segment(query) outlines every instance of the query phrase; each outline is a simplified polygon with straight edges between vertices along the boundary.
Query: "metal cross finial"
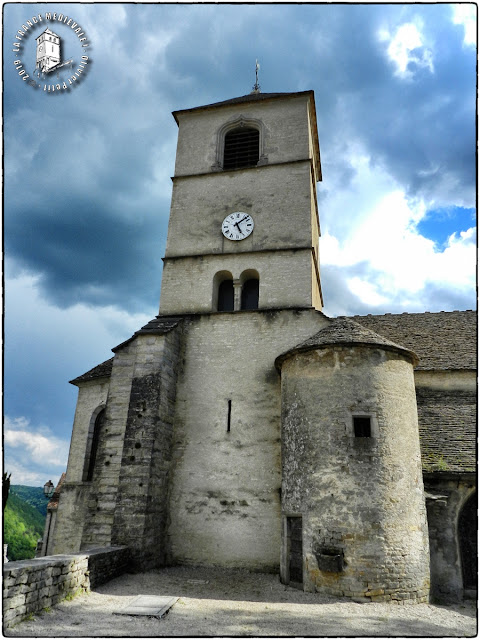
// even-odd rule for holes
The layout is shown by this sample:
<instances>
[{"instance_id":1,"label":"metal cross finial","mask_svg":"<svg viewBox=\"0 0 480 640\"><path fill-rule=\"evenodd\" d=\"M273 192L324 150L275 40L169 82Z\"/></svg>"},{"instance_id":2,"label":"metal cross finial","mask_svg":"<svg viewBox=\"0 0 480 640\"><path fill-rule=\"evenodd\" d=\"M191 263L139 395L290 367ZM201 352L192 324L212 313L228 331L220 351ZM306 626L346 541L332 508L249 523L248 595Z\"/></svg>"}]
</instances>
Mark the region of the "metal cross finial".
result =
<instances>
[{"instance_id":1,"label":"metal cross finial","mask_svg":"<svg viewBox=\"0 0 480 640\"><path fill-rule=\"evenodd\" d=\"M258 60L256 60L255 71L256 79L254 87L253 85L253 89L252 93L260 93L260 86L258 82L258 71L260 67Z\"/></svg>"}]
</instances>

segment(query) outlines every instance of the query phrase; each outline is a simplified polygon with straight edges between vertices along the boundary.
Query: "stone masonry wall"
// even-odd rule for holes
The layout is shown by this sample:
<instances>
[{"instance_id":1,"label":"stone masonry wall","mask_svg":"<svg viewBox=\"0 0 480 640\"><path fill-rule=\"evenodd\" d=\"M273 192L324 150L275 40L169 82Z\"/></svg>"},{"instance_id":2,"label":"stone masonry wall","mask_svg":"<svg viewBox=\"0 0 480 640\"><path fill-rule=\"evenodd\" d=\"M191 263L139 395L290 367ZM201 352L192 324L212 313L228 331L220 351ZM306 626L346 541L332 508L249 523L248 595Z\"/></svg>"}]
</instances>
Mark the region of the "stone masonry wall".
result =
<instances>
[{"instance_id":1,"label":"stone masonry wall","mask_svg":"<svg viewBox=\"0 0 480 640\"><path fill-rule=\"evenodd\" d=\"M58 506L56 522L49 543L48 553L59 554L76 552L80 550L88 502L90 498L92 482L83 482L83 474L87 445L89 427L95 412L105 404L108 392L109 380L105 378L84 383L79 387L79 391L71 439L66 481L63 484Z\"/></svg>"},{"instance_id":2,"label":"stone masonry wall","mask_svg":"<svg viewBox=\"0 0 480 640\"><path fill-rule=\"evenodd\" d=\"M106 407L106 413L98 448L93 480L87 502L81 548L87 548L97 545L110 546L112 542L111 536L122 457L125 428L132 380L136 358L136 344L134 340L116 353L113 363Z\"/></svg>"},{"instance_id":3,"label":"stone masonry wall","mask_svg":"<svg viewBox=\"0 0 480 640\"><path fill-rule=\"evenodd\" d=\"M270 252L255 251L246 255L232 255L228 256L218 255L191 257L165 261L162 284L161 313L181 313L187 299L191 311L204 313L216 310L213 303L214 295L214 278L219 271L228 270L236 280L246 269L255 269L259 275L259 309L298 307L304 307L312 305L313 267L311 248L300 250L290 250ZM195 279L191 278L191 273L195 273Z\"/></svg>"},{"instance_id":4,"label":"stone masonry wall","mask_svg":"<svg viewBox=\"0 0 480 640\"><path fill-rule=\"evenodd\" d=\"M464 593L461 552L458 531L458 521L461 510L467 500L475 490L475 474L455 474L427 473L424 478L426 492L430 546L431 582L432 582L431 597L434 602L443 603L457 602L462 600Z\"/></svg>"},{"instance_id":5,"label":"stone masonry wall","mask_svg":"<svg viewBox=\"0 0 480 640\"><path fill-rule=\"evenodd\" d=\"M180 354L181 330L177 328L164 336L143 336L139 338L137 361L137 365L132 383L124 442L122 461L112 535L114 544L126 544L131 547L137 570L143 570L164 564L165 544L165 530L167 519L167 498L176 389L177 372ZM153 358L153 353L161 347L160 358Z\"/></svg>"},{"instance_id":6,"label":"stone masonry wall","mask_svg":"<svg viewBox=\"0 0 480 640\"><path fill-rule=\"evenodd\" d=\"M277 355L311 336L328 322L323 315L311 310L243 311L189 317L185 322L185 341L183 363L178 375L175 423L169 496L169 519L166 543L169 564L211 565L277 572L279 563L281 513L280 508L281 462L280 425L280 379L273 363Z\"/></svg>"},{"instance_id":7,"label":"stone masonry wall","mask_svg":"<svg viewBox=\"0 0 480 640\"><path fill-rule=\"evenodd\" d=\"M282 367L283 478L282 489L282 509L285 517L303 516L303 570L304 588L334 595L404 603L426 602L429 594L429 563L428 540L412 365L401 356L378 348L338 346L292 356ZM354 437L353 416L371 416L371 437ZM289 554L283 557L282 575L288 581Z\"/></svg>"},{"instance_id":8,"label":"stone masonry wall","mask_svg":"<svg viewBox=\"0 0 480 640\"><path fill-rule=\"evenodd\" d=\"M54 605L79 590L88 590L106 582L126 571L130 560L130 550L126 547L92 549L84 553L52 556L8 563L3 565L3 616L4 628L10 627L19 622L30 614L34 614Z\"/></svg>"},{"instance_id":9,"label":"stone masonry wall","mask_svg":"<svg viewBox=\"0 0 480 640\"><path fill-rule=\"evenodd\" d=\"M134 549L154 550L150 543L144 543L146 505L154 509L158 509L149 489L158 479L152 472L152 459L155 437L160 438L157 429L162 430L162 421L169 410L161 407L170 403L173 384L162 385L162 379L172 377L172 355L171 340L177 340L166 335L139 335L116 350L114 358L106 407L106 417L99 444L90 497L88 503L81 549L95 545L132 544ZM169 372L161 372L165 362Z\"/></svg>"}]
</instances>

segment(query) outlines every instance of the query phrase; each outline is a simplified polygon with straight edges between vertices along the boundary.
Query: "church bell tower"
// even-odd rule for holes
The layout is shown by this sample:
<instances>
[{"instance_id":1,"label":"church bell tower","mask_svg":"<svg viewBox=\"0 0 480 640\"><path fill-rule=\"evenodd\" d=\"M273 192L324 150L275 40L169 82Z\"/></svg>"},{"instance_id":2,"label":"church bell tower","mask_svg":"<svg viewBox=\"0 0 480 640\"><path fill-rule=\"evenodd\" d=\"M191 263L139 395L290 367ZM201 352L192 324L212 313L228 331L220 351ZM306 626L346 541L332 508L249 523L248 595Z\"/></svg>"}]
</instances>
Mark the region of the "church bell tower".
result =
<instances>
[{"instance_id":1,"label":"church bell tower","mask_svg":"<svg viewBox=\"0 0 480 640\"><path fill-rule=\"evenodd\" d=\"M308 308L322 309L322 299L318 261L319 227L315 184L322 179L313 91L295 93L252 93L241 97L210 105L173 112L179 131L168 235L164 266L160 307L160 314L199 313L248 309Z\"/></svg>"},{"instance_id":2,"label":"church bell tower","mask_svg":"<svg viewBox=\"0 0 480 640\"><path fill-rule=\"evenodd\" d=\"M313 92L263 94L256 92L223 102L174 112L179 131L168 234L161 291L160 314L114 350L114 359L72 382L80 387L69 464L56 533L56 552L102 545L129 546L137 568L182 564L246 568L271 572L279 570L282 526L281 483L281 386L274 358L311 336L329 321L323 316L318 261L319 228L315 185L321 179L320 160Z\"/></svg>"}]
</instances>

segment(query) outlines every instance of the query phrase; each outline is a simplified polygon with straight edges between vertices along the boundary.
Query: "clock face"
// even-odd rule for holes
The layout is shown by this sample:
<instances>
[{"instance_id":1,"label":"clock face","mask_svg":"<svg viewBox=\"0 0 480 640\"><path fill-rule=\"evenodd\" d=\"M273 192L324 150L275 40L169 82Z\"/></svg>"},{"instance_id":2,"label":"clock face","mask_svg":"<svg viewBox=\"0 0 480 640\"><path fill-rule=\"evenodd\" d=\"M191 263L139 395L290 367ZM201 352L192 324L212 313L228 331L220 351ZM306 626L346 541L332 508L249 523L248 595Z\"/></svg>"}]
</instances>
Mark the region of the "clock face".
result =
<instances>
[{"instance_id":1,"label":"clock face","mask_svg":"<svg viewBox=\"0 0 480 640\"><path fill-rule=\"evenodd\" d=\"M253 232L254 224L252 217L248 214L241 212L236 212L228 215L224 220L222 224L222 233L227 239L235 241L242 240L249 236Z\"/></svg>"}]
</instances>

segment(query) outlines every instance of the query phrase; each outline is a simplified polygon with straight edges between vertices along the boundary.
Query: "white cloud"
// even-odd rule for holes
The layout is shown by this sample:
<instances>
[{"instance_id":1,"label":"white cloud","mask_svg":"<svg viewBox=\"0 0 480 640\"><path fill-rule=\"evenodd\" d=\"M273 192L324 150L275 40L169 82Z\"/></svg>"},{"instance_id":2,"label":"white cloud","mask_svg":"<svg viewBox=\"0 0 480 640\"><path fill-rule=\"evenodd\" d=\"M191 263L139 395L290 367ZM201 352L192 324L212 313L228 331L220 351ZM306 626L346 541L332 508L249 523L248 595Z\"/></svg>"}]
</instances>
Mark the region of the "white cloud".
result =
<instances>
[{"instance_id":1,"label":"white cloud","mask_svg":"<svg viewBox=\"0 0 480 640\"><path fill-rule=\"evenodd\" d=\"M477 32L477 5L473 3L457 3L452 5L453 21L454 24L460 24L464 26L465 33L464 34L464 44L476 46Z\"/></svg>"},{"instance_id":2,"label":"white cloud","mask_svg":"<svg viewBox=\"0 0 480 640\"><path fill-rule=\"evenodd\" d=\"M43 486L47 479L51 479L55 482L66 468L69 448L69 441L56 437L48 427L36 427L31 424L29 419L23 416L12 418L5 415L4 428L4 444L5 470L11 474L11 483L38 486Z\"/></svg>"},{"instance_id":3,"label":"white cloud","mask_svg":"<svg viewBox=\"0 0 480 640\"><path fill-rule=\"evenodd\" d=\"M4 444L14 449L21 449L30 460L32 462L36 464L44 464L47 460L49 465L65 467L67 462L69 445L68 441L55 437L47 427L35 428L31 427L30 422L27 418L23 417L11 418L6 415L4 427Z\"/></svg>"},{"instance_id":4,"label":"white cloud","mask_svg":"<svg viewBox=\"0 0 480 640\"><path fill-rule=\"evenodd\" d=\"M417 25L413 23L405 23L398 27L392 36L388 30L384 29L379 31L378 36L380 41L388 44L386 51L388 57L395 66L395 74L403 78L407 79L412 77L414 73L413 69L420 68L427 68L432 74L434 70L432 50L425 46L424 37L421 31L421 25Z\"/></svg>"},{"instance_id":5,"label":"white cloud","mask_svg":"<svg viewBox=\"0 0 480 640\"><path fill-rule=\"evenodd\" d=\"M475 285L475 265L477 253L476 244L476 229L473 227L464 232L455 233L450 236L448 240L447 247L441 252L435 252L428 267L428 272L426 277L431 281L443 282L444 284L463 289L473 288Z\"/></svg>"},{"instance_id":6,"label":"white cloud","mask_svg":"<svg viewBox=\"0 0 480 640\"><path fill-rule=\"evenodd\" d=\"M352 294L361 299L368 305L377 306L387 303L388 301L387 297L379 293L376 283L369 282L357 276L354 277L347 279L347 285Z\"/></svg>"},{"instance_id":7,"label":"white cloud","mask_svg":"<svg viewBox=\"0 0 480 640\"><path fill-rule=\"evenodd\" d=\"M7 473L11 475L11 483L14 485L23 485L39 487L43 486L49 478L55 485L57 484L61 474L55 472L50 474L49 470L45 471L41 470L33 470L24 466L21 462L17 462L10 457L6 462L4 468Z\"/></svg>"},{"instance_id":8,"label":"white cloud","mask_svg":"<svg viewBox=\"0 0 480 640\"><path fill-rule=\"evenodd\" d=\"M475 228L451 236L441 250L435 241L420 234L417 226L432 203L409 199L399 185L385 171L372 165L367 155L356 148L349 160L356 173L350 185L347 201L340 188L329 191L323 201L321 214L323 231L320 243L320 266L333 266L345 269L347 289L363 304L388 310L403 308L407 310L422 310L422 298L431 286L446 293L473 295L475 288L476 259ZM337 309L328 309L328 313L335 315Z\"/></svg>"}]
</instances>

